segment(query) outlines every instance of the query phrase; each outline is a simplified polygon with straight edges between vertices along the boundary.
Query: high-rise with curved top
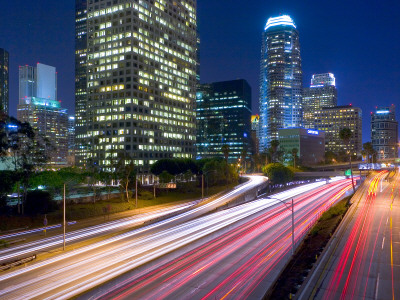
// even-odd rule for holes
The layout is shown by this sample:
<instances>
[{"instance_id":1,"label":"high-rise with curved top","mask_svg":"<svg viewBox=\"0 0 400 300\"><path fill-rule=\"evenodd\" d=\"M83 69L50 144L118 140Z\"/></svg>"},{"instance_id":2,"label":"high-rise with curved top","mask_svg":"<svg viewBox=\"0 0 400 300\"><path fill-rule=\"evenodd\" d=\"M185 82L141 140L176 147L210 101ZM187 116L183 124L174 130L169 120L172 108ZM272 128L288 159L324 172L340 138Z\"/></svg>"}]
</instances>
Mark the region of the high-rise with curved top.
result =
<instances>
[{"instance_id":1,"label":"high-rise with curved top","mask_svg":"<svg viewBox=\"0 0 400 300\"><path fill-rule=\"evenodd\" d=\"M272 140L278 139L278 129L293 127L298 127L302 125L302 72L300 51L299 34L291 17L286 15L269 18L262 36L262 44L260 82L260 152L264 152L269 146Z\"/></svg>"}]
</instances>

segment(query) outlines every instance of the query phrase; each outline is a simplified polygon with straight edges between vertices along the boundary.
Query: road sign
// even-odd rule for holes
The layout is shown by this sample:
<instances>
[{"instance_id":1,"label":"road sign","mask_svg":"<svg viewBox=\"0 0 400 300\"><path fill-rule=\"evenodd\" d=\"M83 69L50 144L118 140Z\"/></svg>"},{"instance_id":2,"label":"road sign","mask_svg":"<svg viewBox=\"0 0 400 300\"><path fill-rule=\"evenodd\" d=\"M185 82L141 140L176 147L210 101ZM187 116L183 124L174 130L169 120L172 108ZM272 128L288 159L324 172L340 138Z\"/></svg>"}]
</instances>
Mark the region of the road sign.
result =
<instances>
[{"instance_id":1,"label":"road sign","mask_svg":"<svg viewBox=\"0 0 400 300\"><path fill-rule=\"evenodd\" d=\"M344 174L346 175L344 176L351 176L351 174L352 174L350 169L349 169L347 170L346 170Z\"/></svg>"}]
</instances>

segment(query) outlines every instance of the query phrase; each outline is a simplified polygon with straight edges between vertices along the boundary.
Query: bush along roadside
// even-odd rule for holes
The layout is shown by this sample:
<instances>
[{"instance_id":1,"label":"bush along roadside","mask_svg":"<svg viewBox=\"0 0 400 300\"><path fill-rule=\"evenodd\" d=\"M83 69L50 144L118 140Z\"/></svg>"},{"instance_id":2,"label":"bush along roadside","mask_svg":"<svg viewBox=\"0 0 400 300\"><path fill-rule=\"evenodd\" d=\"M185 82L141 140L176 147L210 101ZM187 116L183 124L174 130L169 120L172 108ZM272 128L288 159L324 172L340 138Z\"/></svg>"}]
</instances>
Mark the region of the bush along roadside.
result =
<instances>
[{"instance_id":1,"label":"bush along roadside","mask_svg":"<svg viewBox=\"0 0 400 300\"><path fill-rule=\"evenodd\" d=\"M276 299L292 299L298 290L325 247L347 211L349 207L349 201L352 196L350 196L345 198L334 206L324 213L305 238L303 242L296 252L294 256L280 275L273 286L269 289L263 299L265 300Z\"/></svg>"}]
</instances>

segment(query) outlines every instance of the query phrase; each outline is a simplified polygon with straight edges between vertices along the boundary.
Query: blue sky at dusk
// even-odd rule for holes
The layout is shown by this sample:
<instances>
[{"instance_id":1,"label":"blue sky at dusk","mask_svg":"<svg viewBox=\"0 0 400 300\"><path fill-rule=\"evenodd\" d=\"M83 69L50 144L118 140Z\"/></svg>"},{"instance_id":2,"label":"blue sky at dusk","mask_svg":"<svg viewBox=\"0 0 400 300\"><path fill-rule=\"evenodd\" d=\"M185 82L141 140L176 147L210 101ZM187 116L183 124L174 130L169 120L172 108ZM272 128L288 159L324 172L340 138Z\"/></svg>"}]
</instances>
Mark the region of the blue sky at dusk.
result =
<instances>
[{"instance_id":1,"label":"blue sky at dusk","mask_svg":"<svg viewBox=\"0 0 400 300\"><path fill-rule=\"evenodd\" d=\"M400 25L398 19L400 8L400 1L288 1L198 0L198 18L201 41L201 82L209 82L244 78L251 84L253 95L253 111L258 113L258 92L261 34L268 17L288 13L295 21L300 37L304 85L308 86L312 74L330 72L335 73L337 85L339 105L351 104L363 108L363 141L370 140L370 112L378 105L396 104L400 111ZM72 113L74 109L74 0L39 0L35 1L13 0L6 3L0 13L0 46L10 52L10 113L15 116L18 97L18 65L33 65L39 62L55 66L58 72L58 95L63 105Z\"/></svg>"}]
</instances>

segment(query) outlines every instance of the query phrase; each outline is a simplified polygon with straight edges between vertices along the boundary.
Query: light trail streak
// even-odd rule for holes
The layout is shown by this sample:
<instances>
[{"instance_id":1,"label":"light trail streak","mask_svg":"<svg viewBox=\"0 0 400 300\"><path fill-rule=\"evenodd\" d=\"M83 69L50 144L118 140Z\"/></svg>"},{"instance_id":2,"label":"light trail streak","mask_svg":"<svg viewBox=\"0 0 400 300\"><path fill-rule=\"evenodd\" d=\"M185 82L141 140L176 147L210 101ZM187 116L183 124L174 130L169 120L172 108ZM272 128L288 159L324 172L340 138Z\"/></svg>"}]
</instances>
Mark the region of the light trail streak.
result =
<instances>
[{"instance_id":1,"label":"light trail streak","mask_svg":"<svg viewBox=\"0 0 400 300\"><path fill-rule=\"evenodd\" d=\"M153 213L138 217L136 216L116 221L109 222L104 224L93 226L79 230L74 231L66 234L66 242L68 243L100 234L117 229L143 223L152 219L179 212L193 206L193 204L185 204L178 207L170 209L157 213ZM57 235L57 236L46 238L38 241L27 243L14 247L2 250L0 250L0 263L29 254L29 253L42 251L45 249L61 245L63 241L62 235ZM5 253L14 252L10 254Z\"/></svg>"},{"instance_id":2,"label":"light trail streak","mask_svg":"<svg viewBox=\"0 0 400 300\"><path fill-rule=\"evenodd\" d=\"M224 238L221 242L226 246L213 250L207 249L207 256L203 256L203 248L196 249L195 253L200 255L190 258L179 258L176 263L178 264L174 269L169 271L172 275L163 280L163 284L168 281L168 291L163 291L161 287L146 295L138 294L137 289L145 286L165 275L167 272L166 267L173 265L171 263L166 266L162 266L141 277L137 278L131 283L125 281L121 285L136 286L123 294L118 296L115 295L122 292L120 287L116 288L118 292L113 292L105 298L110 299L119 299L134 294L137 298L146 299L165 298L192 278L194 273L204 272L208 268L229 256L241 246L248 243L252 239L256 239L258 235L255 235L255 224L253 230L249 232L244 236L239 228L232 230L232 234L236 237L233 244L228 243ZM280 254L286 255L290 248L289 240L291 236L291 232L286 234L290 227L290 212L284 211L274 216L275 224L281 223L282 217L287 218L277 231L283 233L277 234L271 231L264 231L272 228L271 220L267 218L261 223L259 219L254 221L258 226L259 232L262 236L266 236L265 232L272 233L272 240L264 250L265 251L254 256L254 260L245 265L242 270L250 269L259 268L259 265L268 261L269 266L264 266L264 269L271 270L280 260ZM241 286L240 282L247 282L250 277L253 281L255 276L253 272L248 273L244 272L236 281L229 277L220 285L232 291L237 287ZM302 238L298 234L302 235L309 230L308 226L297 225L296 230L297 242ZM311 219L308 212L304 212L297 216L296 224L303 223L304 218ZM324 201L320 201L319 205L309 211L315 215L322 212L317 209L325 209ZM344 193L351 188L349 180L344 188L341 192L333 194L334 197ZM221 240L217 239L209 243L213 245ZM311 197L308 202L309 205L313 205ZM213 297L216 296L216 291L210 293ZM223 265L220 265L220 270L227 268ZM297 211L300 204L296 201ZM189 271L191 267L195 270L193 272ZM265 214L271 218L271 213ZM232 277L239 276L239 272ZM247 252L242 255L247 257ZM325 199L331 199L327 195ZM205 265L199 265L201 261ZM259 276L260 280L265 277ZM187 266L184 265L187 259ZM276 219L281 216L281 220ZM271 239L270 235L267 239Z\"/></svg>"},{"instance_id":3,"label":"light trail streak","mask_svg":"<svg viewBox=\"0 0 400 300\"><path fill-rule=\"evenodd\" d=\"M38 228L29 230L22 231L15 233L3 235L0 235L0 240L4 239L13 238L33 233L41 232L44 230L49 230L59 228L63 225L61 224L55 224L57 225L52 225L45 227ZM73 225L77 223L76 221L71 221L66 223L68 224L66 225Z\"/></svg>"},{"instance_id":4,"label":"light trail streak","mask_svg":"<svg viewBox=\"0 0 400 300\"><path fill-rule=\"evenodd\" d=\"M324 298L329 299L335 298L336 292L343 277L347 266L349 266L349 270L346 271L345 281L344 286L340 294L340 298L344 299L347 297L354 297L354 294L357 283L356 281L350 288L350 280L358 280L358 274L362 264L364 263L362 259L367 241L369 229L373 218L370 212L373 208L373 204L375 199L379 181L387 174L384 171L377 174L370 182L365 202L360 211L350 232L350 236L346 241L340 256L332 278L325 293ZM352 291L348 292L349 287Z\"/></svg>"},{"instance_id":5,"label":"light trail streak","mask_svg":"<svg viewBox=\"0 0 400 300\"><path fill-rule=\"evenodd\" d=\"M53 263L69 259L79 254L83 254L91 250L96 250L107 245L115 245L110 249L98 253L93 251L86 256L69 263L61 269L57 268L20 284L16 284L1 291L1 295L9 294L14 291L18 291L28 285L32 290L28 293L23 293L28 297L38 297L52 290L62 290L61 292L51 293L50 298L69 298L136 267L190 243L255 213L278 204L278 200L261 199L231 209L209 215L170 229L142 238L127 241L126 239L134 236L151 228L169 224L168 220L163 221L89 246L84 249L79 249L40 263L0 276L0 282L18 276L45 266L49 267ZM304 186L285 193L286 197L293 197L304 191ZM312 190L317 184L311 184L308 188ZM81 279L90 275L90 279L84 280ZM281 217L291 215L286 212ZM116 245L117 240L124 243ZM98 272L102 270L102 274L94 275ZM289 228L289 221L284 224ZM80 270L79 275L73 270ZM68 288L69 284L74 287Z\"/></svg>"},{"instance_id":6,"label":"light trail streak","mask_svg":"<svg viewBox=\"0 0 400 300\"><path fill-rule=\"evenodd\" d=\"M195 201L191 203L180 205L177 207L156 213L151 213L141 217L133 217L114 221L99 225L86 228L69 233L67 233L66 242L70 243L74 241L83 239L102 234L114 230L125 228L136 224L140 224L150 220L162 217L170 214L177 213L194 206L199 202ZM62 234L54 237L43 239L39 241L28 243L0 251L0 264L6 262L51 248L52 248L62 245L63 241ZM170 222L174 222L180 218L186 218L191 214L197 213L201 210L209 209L210 208L226 201L232 197L240 194L247 189L260 185L266 178L259 176L248 176L250 180L249 181L238 186L232 191L195 209L193 209L186 213L182 213L176 217L168 219Z\"/></svg>"}]
</instances>

